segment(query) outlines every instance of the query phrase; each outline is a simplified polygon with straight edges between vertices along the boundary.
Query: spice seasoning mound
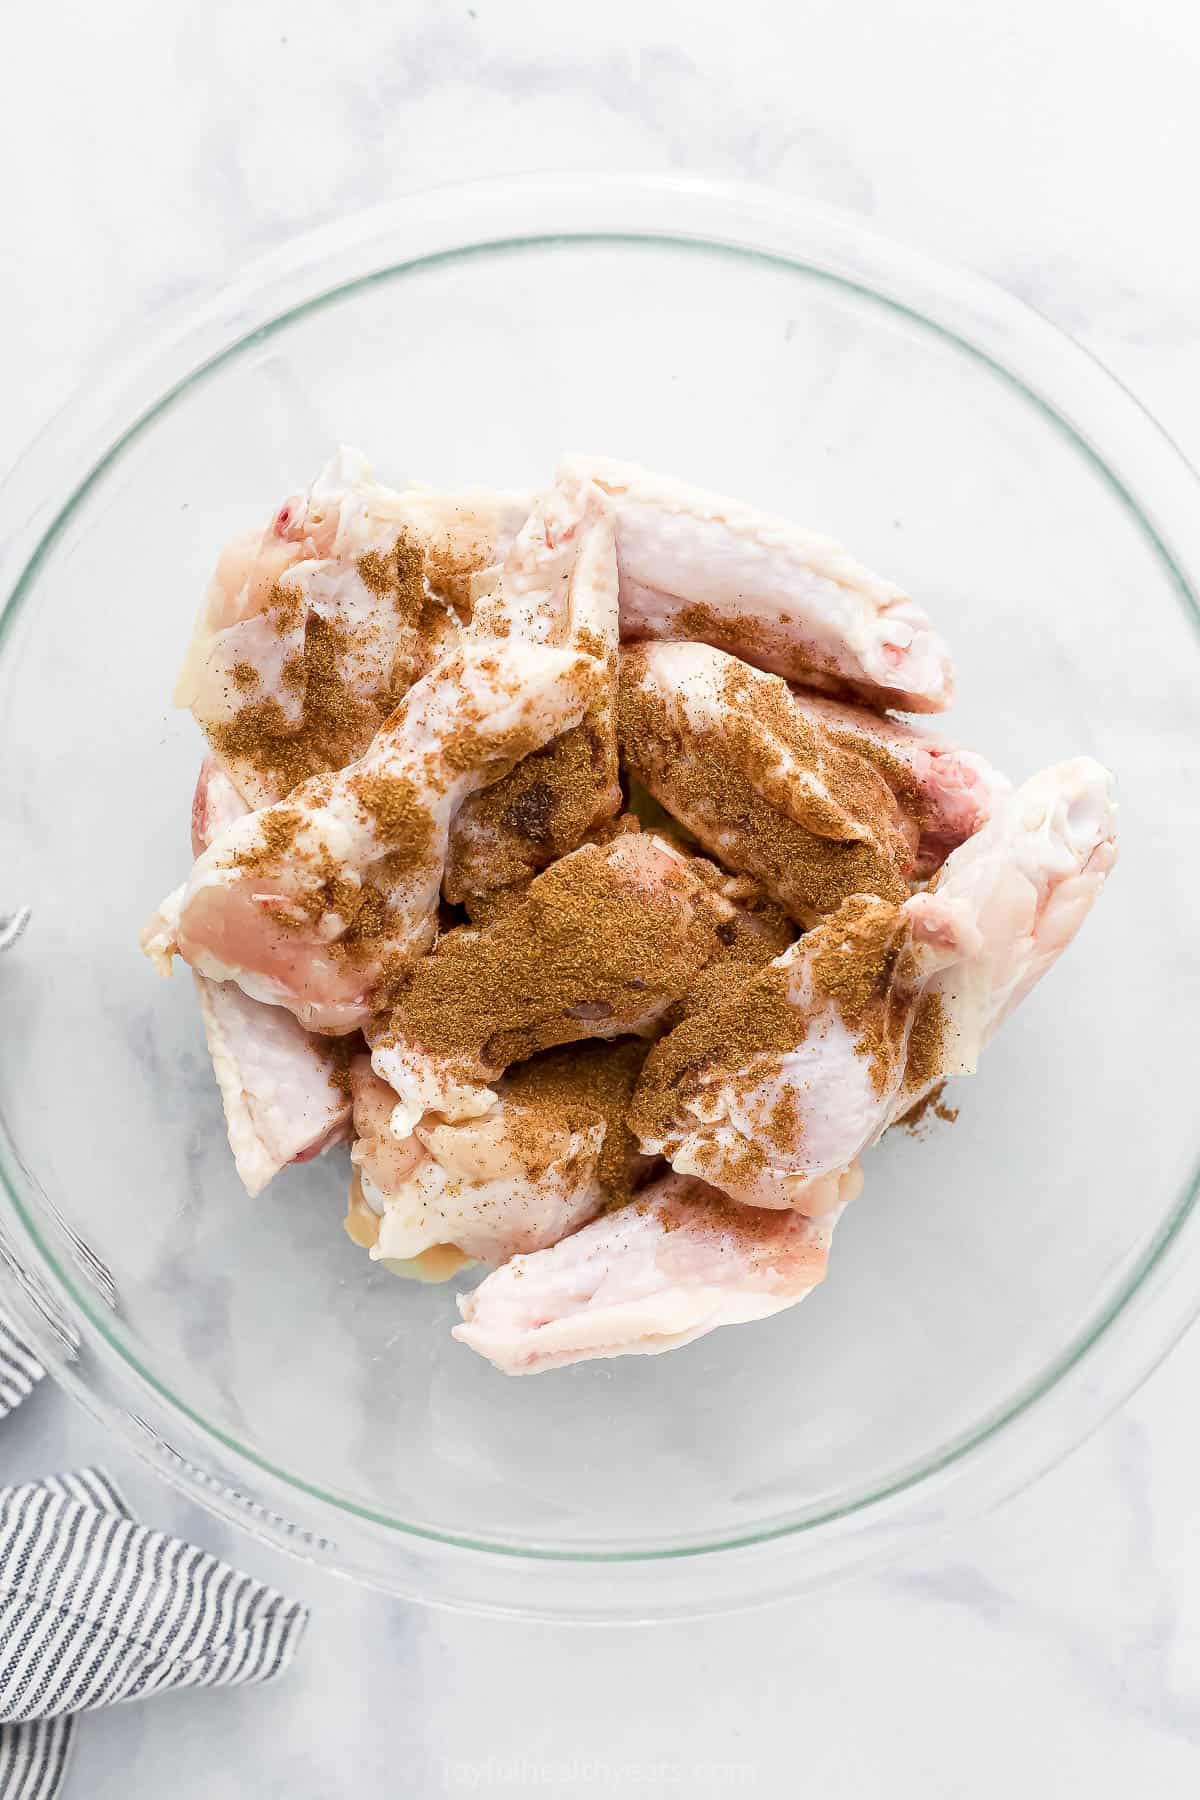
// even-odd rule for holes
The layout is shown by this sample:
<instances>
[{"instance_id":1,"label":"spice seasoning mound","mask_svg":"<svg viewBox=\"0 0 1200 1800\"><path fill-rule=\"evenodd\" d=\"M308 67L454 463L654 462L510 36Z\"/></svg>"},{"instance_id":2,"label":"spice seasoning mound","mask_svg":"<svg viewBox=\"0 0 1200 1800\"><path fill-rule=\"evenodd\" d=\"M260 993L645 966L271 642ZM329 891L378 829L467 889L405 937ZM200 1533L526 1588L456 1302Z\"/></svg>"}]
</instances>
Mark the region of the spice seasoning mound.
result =
<instances>
[{"instance_id":1,"label":"spice seasoning mound","mask_svg":"<svg viewBox=\"0 0 1200 1800\"><path fill-rule=\"evenodd\" d=\"M239 661L231 668L231 676L236 686L244 690L251 688L258 684L259 678L258 673L251 663L244 661Z\"/></svg>"},{"instance_id":2,"label":"spice seasoning mound","mask_svg":"<svg viewBox=\"0 0 1200 1800\"><path fill-rule=\"evenodd\" d=\"M864 758L877 769L907 814L922 828L930 821L931 809L923 788L908 764L867 730L858 731L835 720L821 721L832 742L841 749ZM885 714L882 723L893 723Z\"/></svg>"},{"instance_id":3,"label":"spice seasoning mound","mask_svg":"<svg viewBox=\"0 0 1200 1800\"><path fill-rule=\"evenodd\" d=\"M299 627L304 620L306 608L302 591L295 587L276 581L269 590L263 610L269 616L278 635L282 637Z\"/></svg>"},{"instance_id":4,"label":"spice seasoning mound","mask_svg":"<svg viewBox=\"0 0 1200 1800\"><path fill-rule=\"evenodd\" d=\"M356 1037L328 1039L321 1046L329 1065L329 1085L335 1092L346 1100L351 1100L353 1092L350 1071L351 1058L359 1052L361 1042Z\"/></svg>"},{"instance_id":5,"label":"spice seasoning mound","mask_svg":"<svg viewBox=\"0 0 1200 1800\"><path fill-rule=\"evenodd\" d=\"M429 806L422 801L412 783L402 776L363 773L352 777L347 785L373 823L381 843L401 864L414 867L429 855L434 840L434 820Z\"/></svg>"},{"instance_id":6,"label":"spice seasoning mound","mask_svg":"<svg viewBox=\"0 0 1200 1800\"><path fill-rule=\"evenodd\" d=\"M782 1088L766 1122L765 1134L774 1148L786 1153L796 1145L802 1136L803 1126L799 1097L791 1086Z\"/></svg>"},{"instance_id":7,"label":"spice seasoning mound","mask_svg":"<svg viewBox=\"0 0 1200 1800\"><path fill-rule=\"evenodd\" d=\"M401 531L389 553L370 551L359 557L355 565L358 575L370 592L378 598L389 600L398 618L406 625L416 628L426 619L431 599L425 580L426 551L418 538L406 531Z\"/></svg>"},{"instance_id":8,"label":"spice seasoning mound","mask_svg":"<svg viewBox=\"0 0 1200 1800\"><path fill-rule=\"evenodd\" d=\"M462 906L471 924L479 926L486 926L521 904L528 890L529 880L519 880L508 886L491 889L485 892L468 892L463 895Z\"/></svg>"},{"instance_id":9,"label":"spice seasoning mound","mask_svg":"<svg viewBox=\"0 0 1200 1800\"><path fill-rule=\"evenodd\" d=\"M328 947L331 957L361 966L381 967L386 956L388 944L394 939L398 924L395 913L377 887L369 882L355 888L334 875L324 883L320 892L320 911L336 911L347 923L343 934Z\"/></svg>"},{"instance_id":10,"label":"spice seasoning mound","mask_svg":"<svg viewBox=\"0 0 1200 1800\"><path fill-rule=\"evenodd\" d=\"M619 708L619 738L624 764L652 795L730 869L757 877L773 898L801 923L813 923L853 893L868 893L898 902L907 897L912 852L898 829L896 802L877 772L860 759L815 760L815 734L803 717L786 715L787 689L777 678L748 678L754 690L764 685L770 692L749 706L735 680L720 722L698 729L686 720L683 700L674 705L642 681L643 660L636 649L623 658ZM831 797L827 803L811 791L803 806L804 824L794 814L801 810L795 770L780 764L780 740L802 770L817 776ZM781 720L772 717L776 707L786 710Z\"/></svg>"},{"instance_id":11,"label":"spice seasoning mound","mask_svg":"<svg viewBox=\"0 0 1200 1800\"><path fill-rule=\"evenodd\" d=\"M695 880L649 838L620 838L609 848L588 846L559 861L531 883L523 899L481 931L454 931L408 971L390 1020L385 1041L412 1043L475 1072L480 1066L498 1070L537 1051L593 1035L597 1025L610 1037L642 1023L688 990L718 948L711 910L699 904Z\"/></svg>"},{"instance_id":12,"label":"spice seasoning mound","mask_svg":"<svg viewBox=\"0 0 1200 1800\"><path fill-rule=\"evenodd\" d=\"M715 1071L726 1071L754 1082L754 1070L762 1058L784 1056L804 1041L808 1020L791 1002L788 970L770 966L749 977L735 965L721 971L720 985L714 983L708 1008L691 1013L651 1050L635 1094L629 1121L643 1142L665 1142L673 1136L680 1107L697 1094L706 1076Z\"/></svg>"},{"instance_id":13,"label":"spice seasoning mound","mask_svg":"<svg viewBox=\"0 0 1200 1800\"><path fill-rule=\"evenodd\" d=\"M393 584L393 573L386 558L380 552L372 551L364 554L358 558L355 565L360 578L369 591L378 597L384 597L391 592Z\"/></svg>"},{"instance_id":14,"label":"spice seasoning mound","mask_svg":"<svg viewBox=\"0 0 1200 1800\"><path fill-rule=\"evenodd\" d=\"M714 931L720 950L682 998L670 1010L665 1019L668 1031L685 1018L728 1002L747 979L789 948L795 936L795 927L782 911L766 900L749 896L735 905L723 895L726 888L753 888L753 884L734 882L705 858L689 857L687 866L710 891L717 894L731 910L718 909Z\"/></svg>"},{"instance_id":15,"label":"spice seasoning mound","mask_svg":"<svg viewBox=\"0 0 1200 1800\"><path fill-rule=\"evenodd\" d=\"M553 1153L562 1132L583 1132L602 1122L605 1132L595 1172L608 1207L620 1206L628 1201L639 1164L638 1148L626 1121L630 1099L649 1047L643 1039L623 1039L612 1043L579 1045L539 1055L512 1068L503 1080L504 1099L515 1103L508 1132L524 1160L535 1168L540 1157Z\"/></svg>"},{"instance_id":16,"label":"spice seasoning mound","mask_svg":"<svg viewBox=\"0 0 1200 1800\"><path fill-rule=\"evenodd\" d=\"M447 767L458 773L473 773L483 769L495 769L495 779L499 780L516 763L541 747L536 733L529 725L515 725L503 733L488 731L486 721L467 720L456 734L442 745L442 758Z\"/></svg>"},{"instance_id":17,"label":"spice seasoning mound","mask_svg":"<svg viewBox=\"0 0 1200 1800\"><path fill-rule=\"evenodd\" d=\"M909 933L902 910L870 896L856 896L802 940L798 963L753 969L754 944L744 940L740 953L706 971L675 1015L681 1020L651 1051L634 1101L633 1124L642 1140L662 1144L678 1134L680 1112L714 1076L726 1080L747 1099L759 1087L766 1063L785 1057L805 1041L812 1024L832 1006L854 1039L856 1052L868 1061L872 1085L881 1096L895 1083L898 1062L904 1056L911 1001ZM800 1096L783 1087L765 1121L765 1141L781 1150L795 1146L800 1136ZM721 1151L722 1168L732 1173L728 1151Z\"/></svg>"},{"instance_id":18,"label":"spice seasoning mound","mask_svg":"<svg viewBox=\"0 0 1200 1800\"><path fill-rule=\"evenodd\" d=\"M393 549L392 560L394 575L393 606L400 620L418 630L430 624L437 601L428 592L424 579L425 557L420 542L406 533L401 533Z\"/></svg>"}]
</instances>

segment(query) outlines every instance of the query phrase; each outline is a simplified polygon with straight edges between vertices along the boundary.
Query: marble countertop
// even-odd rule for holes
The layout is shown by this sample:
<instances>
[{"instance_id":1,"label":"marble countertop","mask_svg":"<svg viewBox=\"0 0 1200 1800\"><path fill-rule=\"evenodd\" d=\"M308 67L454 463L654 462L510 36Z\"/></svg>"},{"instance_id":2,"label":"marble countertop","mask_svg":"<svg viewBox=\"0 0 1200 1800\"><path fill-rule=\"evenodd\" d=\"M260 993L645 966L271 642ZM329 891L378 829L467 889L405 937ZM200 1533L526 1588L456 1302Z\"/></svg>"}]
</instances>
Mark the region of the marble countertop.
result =
<instances>
[{"instance_id":1,"label":"marble countertop","mask_svg":"<svg viewBox=\"0 0 1200 1800\"><path fill-rule=\"evenodd\" d=\"M950 0L810 0L802 8L747 0L735 12L673 0L615 0L591 10L540 1L344 0L336 10L292 0L112 0L102 8L25 7L8 20L0 149L11 170L0 251L0 467L13 459L99 354L151 323L163 305L221 283L248 256L310 225L437 180L556 166L696 171L745 178L865 216L884 230L989 275L1077 334L1147 403L1195 460L1200 458L1200 254L1190 173L1200 166L1200 12L1186 0L1017 0L989 9ZM320 1800L501 1790L555 1794L892 1796L1192 1796L1200 1778L1200 1554L1194 1524L1200 1457L1194 1426L1200 1335L1194 1332L1122 1413L1037 1487L901 1566L757 1615L648 1629L575 1630L427 1612L360 1592L245 1540L163 1487L48 1385L2 1431L3 1481L100 1459L120 1478L142 1519L198 1541L308 1601L314 1618L295 1671L271 1690L174 1696L88 1719L67 1789L72 1800L163 1794Z\"/></svg>"}]
</instances>

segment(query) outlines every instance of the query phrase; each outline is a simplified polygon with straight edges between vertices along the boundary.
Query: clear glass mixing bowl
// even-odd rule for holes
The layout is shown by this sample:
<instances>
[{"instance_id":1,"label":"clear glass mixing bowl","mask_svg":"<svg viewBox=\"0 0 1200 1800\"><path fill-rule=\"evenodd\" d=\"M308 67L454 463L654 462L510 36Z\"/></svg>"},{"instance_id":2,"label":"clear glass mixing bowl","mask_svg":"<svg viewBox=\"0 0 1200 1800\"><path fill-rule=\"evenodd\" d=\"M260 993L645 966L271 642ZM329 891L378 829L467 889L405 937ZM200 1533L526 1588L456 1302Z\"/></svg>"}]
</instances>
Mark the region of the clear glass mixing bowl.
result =
<instances>
[{"instance_id":1,"label":"clear glass mixing bowl","mask_svg":"<svg viewBox=\"0 0 1200 1800\"><path fill-rule=\"evenodd\" d=\"M1159 1358L1198 1305L1195 1042L1200 500L1195 478L1149 418L1076 346L1012 299L837 220L758 193L681 181L559 178L436 192L334 229L273 261L74 401L18 467L2 498L11 592L0 626L0 902L31 901L35 923L0 971L1 1218L6 1303L70 1390L193 1495L252 1529L377 1585L431 1600L586 1618L650 1617L759 1601L891 1550L1026 1479L1080 1438ZM962 1116L921 1142L896 1132L869 1158L867 1190L840 1224L827 1283L803 1307L660 1358L624 1358L512 1382L450 1339L455 1287L422 1289L374 1268L342 1234L345 1152L285 1176L252 1204L235 1180L187 974L161 984L136 951L137 926L185 869L198 732L168 701L195 607L220 544L306 481L339 439L365 448L388 481L538 483L565 447L629 456L832 532L922 599L956 651L961 698L947 726L1019 777L1064 754L1093 753L1120 776L1124 860L1079 941L954 1096Z\"/></svg>"}]
</instances>

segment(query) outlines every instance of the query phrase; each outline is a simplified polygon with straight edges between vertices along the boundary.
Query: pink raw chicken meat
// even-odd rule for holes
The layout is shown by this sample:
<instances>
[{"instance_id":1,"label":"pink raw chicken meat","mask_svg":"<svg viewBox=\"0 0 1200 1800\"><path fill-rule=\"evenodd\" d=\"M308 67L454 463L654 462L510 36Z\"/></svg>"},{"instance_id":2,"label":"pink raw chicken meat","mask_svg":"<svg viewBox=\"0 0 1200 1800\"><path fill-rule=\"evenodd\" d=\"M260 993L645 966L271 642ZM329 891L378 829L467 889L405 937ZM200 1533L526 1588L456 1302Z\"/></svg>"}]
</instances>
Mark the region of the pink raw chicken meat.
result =
<instances>
[{"instance_id":1,"label":"pink raw chicken meat","mask_svg":"<svg viewBox=\"0 0 1200 1800\"><path fill-rule=\"evenodd\" d=\"M605 1215L549 1249L512 1259L458 1301L463 1320L453 1335L510 1375L533 1373L580 1361L626 1354L655 1354L682 1346L720 1326L761 1319L799 1302L824 1278L835 1213L816 1221L796 1212L760 1212L733 1206L704 1183L675 1175L657 1182L626 1207Z\"/></svg>"},{"instance_id":2,"label":"pink raw chicken meat","mask_svg":"<svg viewBox=\"0 0 1200 1800\"><path fill-rule=\"evenodd\" d=\"M914 875L923 880L935 872L955 848L981 829L1012 784L979 753L955 745L912 723L793 689L792 700L801 713L828 733L834 742L872 761L894 792L902 812L910 818L919 837Z\"/></svg>"},{"instance_id":3,"label":"pink raw chicken meat","mask_svg":"<svg viewBox=\"0 0 1200 1800\"><path fill-rule=\"evenodd\" d=\"M207 1043L224 1108L230 1144L240 1179L254 1197L288 1164L309 1160L349 1135L350 1101L343 1087L333 1085L338 1066L327 1042L308 1032L287 1011L246 997L234 983L217 983L197 974L195 978ZM202 767L193 799L192 822L193 851L199 855L215 835L247 811L235 788L211 758Z\"/></svg>"},{"instance_id":4,"label":"pink raw chicken meat","mask_svg":"<svg viewBox=\"0 0 1200 1800\"><path fill-rule=\"evenodd\" d=\"M479 606L455 650L410 690L364 757L346 769L305 782L280 803L237 820L198 858L179 905L175 937L180 953L203 975L236 981L249 996L288 1007L303 1023L332 1034L353 1031L365 1021L384 957L419 957L433 940L449 827L465 795L499 778L521 756L579 723L603 686L607 671L586 648L605 632L595 608L613 604L611 512L598 488L570 483L543 496L512 547L498 594ZM339 941L353 933L360 910L372 893L386 913L366 955L346 955Z\"/></svg>"},{"instance_id":5,"label":"pink raw chicken meat","mask_svg":"<svg viewBox=\"0 0 1200 1800\"><path fill-rule=\"evenodd\" d=\"M950 705L953 683L949 653L924 612L902 589L860 565L839 543L734 501L614 459L574 456L561 465L564 472L591 477L612 497L616 518L622 639L700 639L789 679L907 711L937 712Z\"/></svg>"},{"instance_id":6,"label":"pink raw chicken meat","mask_svg":"<svg viewBox=\"0 0 1200 1800\"><path fill-rule=\"evenodd\" d=\"M401 539L426 553L425 570L442 571L447 584L463 585L471 568L481 569L506 553L529 510L529 496L478 489L446 494L418 488L397 492L376 482L369 464L359 452L342 447L306 492L288 498L264 531L245 534L225 547L208 589L175 693L176 703L189 707L247 802L260 807L281 798L297 777L269 767L225 741L223 733L246 705L273 709L273 729L283 736L301 731L307 707L304 644L316 620L325 624L344 698L338 709L343 763L365 751L376 727L402 694L456 639L459 626L445 603L409 611L390 586L390 559Z\"/></svg>"},{"instance_id":7,"label":"pink raw chicken meat","mask_svg":"<svg viewBox=\"0 0 1200 1800\"><path fill-rule=\"evenodd\" d=\"M990 1037L1074 937L1116 859L1111 777L1096 763L1082 757L1041 772L1003 802L991 822L950 856L932 887L898 907L869 897L854 898L760 973L707 1019L687 1020L650 1052L630 1118L645 1153L666 1155L675 1171L702 1177L748 1205L813 1209L813 1185L837 1176L895 1120L949 1076L972 1073ZM741 1037L745 1020L765 1022L760 1047ZM869 956L870 992L857 992L864 951ZM782 1032L792 1045L783 1049L771 1032Z\"/></svg>"}]
</instances>

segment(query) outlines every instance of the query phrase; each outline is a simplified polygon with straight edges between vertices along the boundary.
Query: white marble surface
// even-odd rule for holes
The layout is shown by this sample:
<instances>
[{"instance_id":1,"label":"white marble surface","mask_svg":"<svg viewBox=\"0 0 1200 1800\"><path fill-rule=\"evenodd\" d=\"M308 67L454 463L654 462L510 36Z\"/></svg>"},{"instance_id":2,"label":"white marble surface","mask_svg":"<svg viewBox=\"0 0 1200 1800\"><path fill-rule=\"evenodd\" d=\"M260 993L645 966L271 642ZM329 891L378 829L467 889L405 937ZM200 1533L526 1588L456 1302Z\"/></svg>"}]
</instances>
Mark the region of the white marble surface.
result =
<instances>
[{"instance_id":1,"label":"white marble surface","mask_svg":"<svg viewBox=\"0 0 1200 1800\"><path fill-rule=\"evenodd\" d=\"M746 0L733 10L684 0L617 0L588 10L552 0L476 0L474 5L368 0L117 0L84 9L52 3L7 14L0 148L9 176L0 249L0 465L15 457L100 351L150 323L164 303L220 282L246 255L338 213L441 179L552 166L683 169L746 177L866 216L886 230L989 274L1077 333L1200 460L1200 247L1193 187L1200 156L1200 12L1190 0L1011 0L995 8L949 0L809 0L797 7ZM1200 1552L1194 1527L1200 1460L1194 1424L1200 1338L1195 1332L1120 1416L1035 1489L904 1566L764 1615L651 1630L572 1631L431 1614L373 1597L288 1563L232 1533L157 1484L54 1391L42 1391L2 1433L4 1481L99 1457L121 1478L144 1518L202 1542L309 1600L314 1622L294 1674L267 1692L179 1696L87 1720L68 1790L73 1800L128 1796L419 1796L471 1792L875 1796L1193 1796L1200 1781Z\"/></svg>"}]
</instances>

